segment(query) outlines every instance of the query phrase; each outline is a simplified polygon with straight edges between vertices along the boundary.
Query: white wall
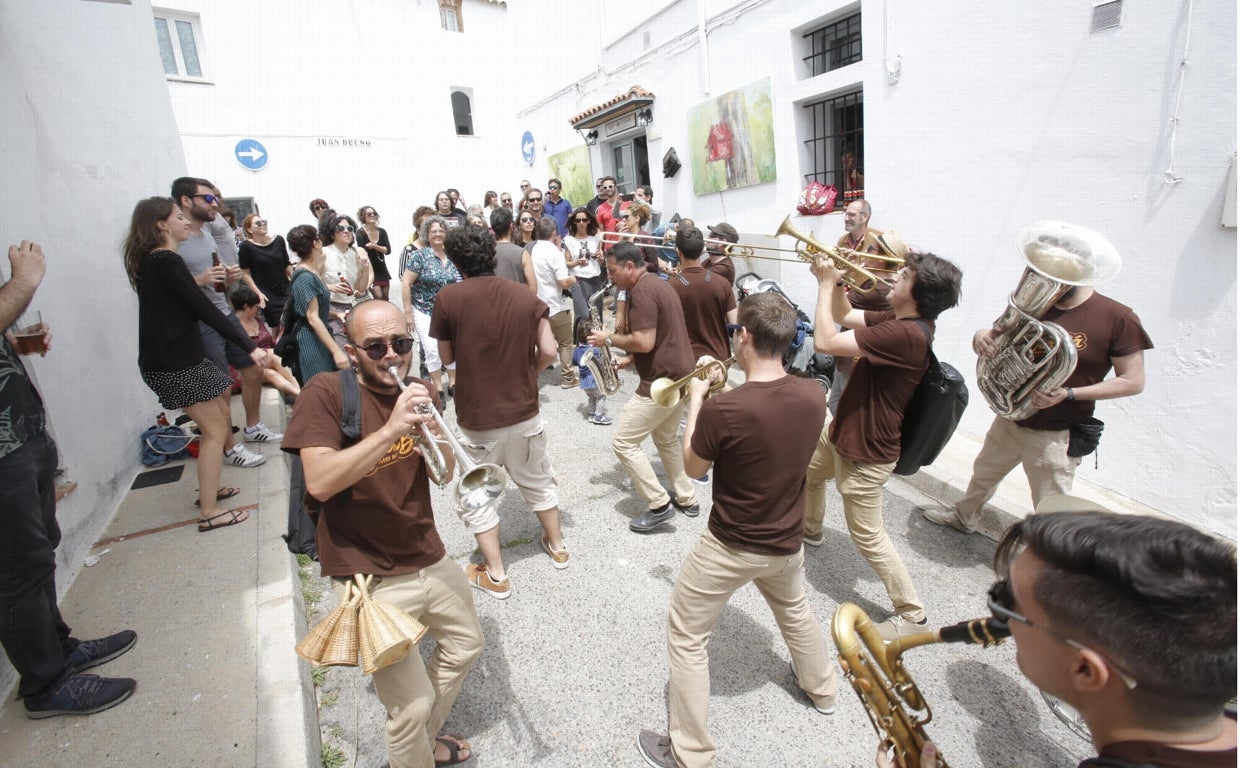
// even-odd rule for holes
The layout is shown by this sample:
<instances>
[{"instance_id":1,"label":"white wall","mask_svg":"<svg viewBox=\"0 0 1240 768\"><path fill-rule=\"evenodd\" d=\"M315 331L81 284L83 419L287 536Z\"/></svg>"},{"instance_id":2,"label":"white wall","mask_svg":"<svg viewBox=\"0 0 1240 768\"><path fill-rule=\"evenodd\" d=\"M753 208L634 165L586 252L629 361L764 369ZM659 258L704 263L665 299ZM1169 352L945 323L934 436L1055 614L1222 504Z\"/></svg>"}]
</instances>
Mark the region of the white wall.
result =
<instances>
[{"instance_id":1,"label":"white wall","mask_svg":"<svg viewBox=\"0 0 1240 768\"><path fill-rule=\"evenodd\" d=\"M486 189L518 191L517 184L530 171L521 161L520 136L512 121L514 81L507 75L513 64L506 8L477 0L463 0L464 33L443 31L437 3L376 0L254 3L241 0L186 0L169 5L201 16L203 73L209 84L168 81L190 173L212 179L228 197L254 197L277 235L311 219L307 203L318 196L353 216L361 205L374 205L397 250L412 230L411 215L420 204L432 205L436 190L458 188L468 203L481 203ZM450 87L473 89L474 136L456 136L450 102ZM269 151L269 165L258 173L245 170L232 155L236 142L246 137L259 140ZM364 139L370 146L321 146L318 138Z\"/></svg>"},{"instance_id":2,"label":"white wall","mask_svg":"<svg viewBox=\"0 0 1240 768\"><path fill-rule=\"evenodd\" d=\"M53 330L53 347L46 359L30 358L66 465L78 488L58 505L57 515L65 538L58 554L58 585L63 593L79 569L81 561L125 494L139 464L138 433L153 421L159 404L140 379L137 367L137 300L125 277L119 250L135 201L167 190L169 180L184 173L181 147L152 39L150 9L142 0L129 5L64 0L42 3L0 0L0 115L4 115L0 151L0 198L6 213L0 220L0 247L27 239L41 243L48 258L47 275L30 306L41 311ZM0 657L0 692L12 682L12 668ZM6 259L2 266L6 280L11 271Z\"/></svg>"},{"instance_id":3,"label":"white wall","mask_svg":"<svg viewBox=\"0 0 1240 768\"><path fill-rule=\"evenodd\" d=\"M1096 471L1090 460L1077 475L1169 514L1236 537L1236 230L1219 226L1229 161L1236 148L1236 5L1222 0L1196 2L1174 157L1177 185L1163 182L1170 158L1170 129L1187 26L1187 3L1125 4L1121 28L1090 34L1090 4L1060 0L1036 4L891 4L863 1L864 61L809 80L798 80L800 28L851 3L705 2L709 42L705 58L693 32L698 4L686 1L667 8L595 54L596 66L575 65L580 81L552 81L521 105L521 115L561 149L580 140L567 124L568 117L638 84L656 93L649 144L656 208L693 216L700 225L727 219L743 233L772 233L794 206L803 183L799 104L861 84L865 103L866 191L876 228L895 228L914 244L955 260L965 272L963 304L942 316L936 350L972 376L971 335L998 317L1024 266L1012 240L1019 228L1038 219L1064 219L1102 231L1124 255L1125 270L1101 291L1135 308L1156 346L1146 357L1147 386L1142 396L1098 404L1097 415L1107 423ZM777 182L698 197L692 191L686 115L700 101L769 76L776 109ZM779 279L803 306L812 306L814 284L803 265L754 263L761 274ZM843 231L841 216L793 217L794 224L830 243ZM960 428L980 437L993 418L974 385L974 399ZM662 180L658 160L672 146L687 165L674 180ZM610 170L604 142L592 149L595 177ZM900 56L902 71L898 82L889 85L883 61Z\"/></svg>"}]
</instances>

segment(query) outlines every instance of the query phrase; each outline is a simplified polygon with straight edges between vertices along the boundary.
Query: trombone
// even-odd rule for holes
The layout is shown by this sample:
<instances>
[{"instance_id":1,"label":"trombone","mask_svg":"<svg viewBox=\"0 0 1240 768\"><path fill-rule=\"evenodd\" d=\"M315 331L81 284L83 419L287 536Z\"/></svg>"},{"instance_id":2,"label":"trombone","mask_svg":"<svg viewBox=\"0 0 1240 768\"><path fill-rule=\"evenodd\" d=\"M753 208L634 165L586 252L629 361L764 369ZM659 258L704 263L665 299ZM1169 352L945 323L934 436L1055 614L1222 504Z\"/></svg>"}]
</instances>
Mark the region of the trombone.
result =
<instances>
[{"instance_id":1,"label":"trombone","mask_svg":"<svg viewBox=\"0 0 1240 768\"><path fill-rule=\"evenodd\" d=\"M716 369L719 377L711 382L707 396L718 393L726 386L728 366L735 360L734 356L722 361L711 359L677 381L664 376L652 382L650 389L650 398L658 406L668 408L675 406L686 396L685 388L692 379L706 376Z\"/></svg>"}]
</instances>

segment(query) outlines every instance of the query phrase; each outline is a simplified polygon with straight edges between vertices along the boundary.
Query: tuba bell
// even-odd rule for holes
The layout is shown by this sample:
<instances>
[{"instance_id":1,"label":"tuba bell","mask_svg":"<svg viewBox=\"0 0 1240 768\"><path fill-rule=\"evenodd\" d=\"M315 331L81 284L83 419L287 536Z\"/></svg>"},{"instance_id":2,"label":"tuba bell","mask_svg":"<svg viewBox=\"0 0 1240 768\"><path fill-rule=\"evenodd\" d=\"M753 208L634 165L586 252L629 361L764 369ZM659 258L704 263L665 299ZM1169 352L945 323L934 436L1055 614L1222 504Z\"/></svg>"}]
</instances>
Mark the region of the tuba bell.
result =
<instances>
[{"instance_id":1,"label":"tuba bell","mask_svg":"<svg viewBox=\"0 0 1240 768\"><path fill-rule=\"evenodd\" d=\"M931 709L905 668L901 656L911 648L937 643L970 643L987 647L998 644L1011 635L1009 625L994 618L974 619L945 627L899 638L886 645L870 619L856 604L844 603L837 610L832 621L832 636L839 653L839 662L844 674L860 699L878 735L894 747L896 763L902 768L918 768L923 745L928 739L924 726L932 720ZM937 768L949 768L940 754L936 761Z\"/></svg>"},{"instance_id":2,"label":"tuba bell","mask_svg":"<svg viewBox=\"0 0 1240 768\"><path fill-rule=\"evenodd\" d=\"M1017 246L1028 265L1009 299L1007 309L994 323L996 352L993 356L979 358L977 366L978 386L991 408L1001 417L1016 421L1028 418L1037 410L1031 399L1035 391L1047 392L1059 387L1069 378L1076 366L1076 348L1070 334L1058 324L1040 321L1041 317L1073 287L1096 285L1110 280L1119 272L1122 263L1119 253L1105 237L1084 227L1061 221L1038 221L1024 228L1017 234Z\"/></svg>"},{"instance_id":3,"label":"tuba bell","mask_svg":"<svg viewBox=\"0 0 1240 768\"><path fill-rule=\"evenodd\" d=\"M589 353L582 358L582 363L590 372L604 394L611 395L618 391L621 385L616 365L609 346L605 345L597 348L601 353L597 356ZM613 286L609 281L598 291L588 297L587 302L589 310L591 330L604 330L600 307L602 296Z\"/></svg>"}]
</instances>

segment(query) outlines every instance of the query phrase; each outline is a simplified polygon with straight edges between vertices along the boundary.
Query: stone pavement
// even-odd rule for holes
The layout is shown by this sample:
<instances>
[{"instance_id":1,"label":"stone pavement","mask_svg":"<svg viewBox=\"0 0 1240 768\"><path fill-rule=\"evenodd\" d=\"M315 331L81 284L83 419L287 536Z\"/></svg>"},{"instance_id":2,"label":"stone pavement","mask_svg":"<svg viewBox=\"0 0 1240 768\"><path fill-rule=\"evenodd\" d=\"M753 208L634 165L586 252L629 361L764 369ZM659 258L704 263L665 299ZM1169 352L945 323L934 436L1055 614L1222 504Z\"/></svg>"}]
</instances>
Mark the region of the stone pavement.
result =
<instances>
[{"instance_id":1,"label":"stone pavement","mask_svg":"<svg viewBox=\"0 0 1240 768\"><path fill-rule=\"evenodd\" d=\"M94 549L100 563L83 570L63 601L63 612L78 635L87 638L128 626L140 633L137 648L96 672L139 679L133 699L97 716L28 721L12 696L0 711L0 766L319 766L321 737L346 766L378 767L384 763L383 715L369 678L352 668L330 668L317 688L292 648L306 628L296 564L278 536L285 530L287 474L277 446L258 448L272 460L258 469L225 468L223 483L244 488L236 503L260 505L246 524L204 535L187 526L133 535L193 518L194 469L190 461L179 483L131 491L103 538L128 537ZM487 644L448 721L447 729L472 741L476 766L641 766L635 743L640 728L666 729L667 663L665 633L669 596L682 559L706 526L710 489L698 489L703 512L646 537L628 532L627 522L643 510L609 449L610 429L583 421L584 393L559 389L552 371L542 377L541 399L561 491L564 532L573 557L567 571L556 571L538 544L540 528L511 488L501 501L502 539L514 594L503 602L478 594L476 600ZM760 594L750 586L737 592L722 615L711 643L711 730L719 749L719 765L871 766L877 738L851 689L842 686L838 713L820 716L792 682L786 649ZM935 711L928 730L953 766L1070 766L1090 750L1055 719L1017 669L1010 643L995 649L935 645L908 652L903 659ZM935 626L983 615L994 544L989 538L960 534L925 522L917 508L962 492L978 442L959 435L930 472L889 484L885 512L888 529L916 582ZM890 614L886 593L846 536L838 496L828 491L826 543L807 550L807 586L813 611L826 630L839 603L856 602L878 621ZM433 490L439 528L452 558L462 564L475 557L474 542L453 514L450 488ZM1017 472L999 493L989 530L1028 512L1028 489ZM285 422L279 396L266 392L263 418L273 428ZM608 401L616 414L635 386L629 373L620 392ZM311 584L326 592L318 616L332 605L316 569ZM1082 487L1081 496L1104 497L1099 490Z\"/></svg>"}]
</instances>

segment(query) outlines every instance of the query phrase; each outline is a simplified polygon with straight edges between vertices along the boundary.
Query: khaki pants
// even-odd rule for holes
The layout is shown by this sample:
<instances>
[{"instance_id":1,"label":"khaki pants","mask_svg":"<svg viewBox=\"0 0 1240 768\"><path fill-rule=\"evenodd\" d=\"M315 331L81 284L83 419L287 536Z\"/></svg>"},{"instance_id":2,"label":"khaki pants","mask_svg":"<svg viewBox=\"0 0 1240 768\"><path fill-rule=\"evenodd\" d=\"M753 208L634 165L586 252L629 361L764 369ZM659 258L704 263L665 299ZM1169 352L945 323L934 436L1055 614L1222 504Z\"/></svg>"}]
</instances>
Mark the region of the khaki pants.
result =
<instances>
[{"instance_id":1,"label":"khaki pants","mask_svg":"<svg viewBox=\"0 0 1240 768\"><path fill-rule=\"evenodd\" d=\"M983 507L994 495L998 485L1017 464L1021 464L1029 481L1034 507L1046 496L1071 493L1076 468L1080 463L1080 457L1068 457L1067 452L1069 437L1069 430L1052 431L1024 428L1005 418L995 417L973 466L973 473L965 495L956 505L957 517L966 526L975 529L981 520Z\"/></svg>"},{"instance_id":2,"label":"khaki pants","mask_svg":"<svg viewBox=\"0 0 1240 768\"><path fill-rule=\"evenodd\" d=\"M437 644L426 667L416 647L405 659L373 673L376 694L387 710L386 731L390 768L434 768L433 740L443 725L468 673L482 651L483 637L469 585L461 568L451 559L446 557L417 573L378 577L372 582L371 597L389 602L406 611L423 623ZM335 580L334 589L338 600L344 595L344 583Z\"/></svg>"},{"instance_id":3,"label":"khaki pants","mask_svg":"<svg viewBox=\"0 0 1240 768\"><path fill-rule=\"evenodd\" d=\"M812 538L822 532L825 509L825 484L833 478L843 501L845 520L851 537L855 545L885 586L896 612L908 621L919 622L927 617L908 572L887 534L882 515L883 487L897 462L882 464L857 464L839 456L828 438L829 421L820 435L819 442L807 470L807 509L805 535Z\"/></svg>"},{"instance_id":4,"label":"khaki pants","mask_svg":"<svg viewBox=\"0 0 1240 768\"><path fill-rule=\"evenodd\" d=\"M573 336L573 322L571 310L565 310L549 317L550 328L557 343L558 353L561 365L560 372L563 380L576 380L577 376L575 369L572 363L572 354L574 345Z\"/></svg>"},{"instance_id":5,"label":"khaki pants","mask_svg":"<svg viewBox=\"0 0 1240 768\"><path fill-rule=\"evenodd\" d=\"M623 407L614 427L612 443L613 451L632 480L634 488L652 510L669 503L668 493L660 483L641 445L647 436L651 436L673 489L677 503L692 504L696 497L692 482L684 472L682 449L676 433L688 399L683 399L675 406L668 408L659 407L648 396L634 395Z\"/></svg>"},{"instance_id":6,"label":"khaki pants","mask_svg":"<svg viewBox=\"0 0 1240 768\"><path fill-rule=\"evenodd\" d=\"M769 605L790 653L800 683L816 704L829 705L840 684L820 626L809 607L804 587L804 549L792 555L762 555L729 549L708 531L704 533L684 563L672 594L668 626L670 669L670 735L674 755L683 768L698 768L714 764L715 748L707 730L710 685L707 647L716 621L734 592L752 581Z\"/></svg>"}]
</instances>

